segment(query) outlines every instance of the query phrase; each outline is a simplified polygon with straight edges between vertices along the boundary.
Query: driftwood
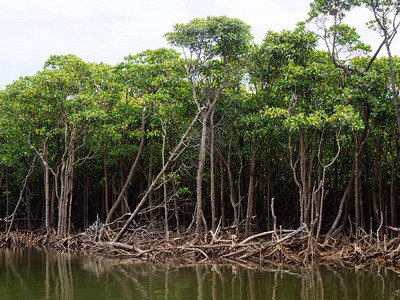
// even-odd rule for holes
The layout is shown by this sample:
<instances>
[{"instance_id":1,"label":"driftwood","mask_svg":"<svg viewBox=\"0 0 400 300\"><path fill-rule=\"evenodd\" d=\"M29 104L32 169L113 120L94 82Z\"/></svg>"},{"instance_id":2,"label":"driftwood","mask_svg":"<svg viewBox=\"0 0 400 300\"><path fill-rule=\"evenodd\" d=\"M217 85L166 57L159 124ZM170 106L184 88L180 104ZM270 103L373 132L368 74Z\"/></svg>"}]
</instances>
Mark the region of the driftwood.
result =
<instances>
[{"instance_id":1,"label":"driftwood","mask_svg":"<svg viewBox=\"0 0 400 300\"><path fill-rule=\"evenodd\" d=\"M275 231L266 231L261 233L255 234L245 239L238 244L240 246L244 245L250 241L256 238L264 237L264 236L276 233ZM286 233L289 232L293 232L296 230L283 230L281 231Z\"/></svg>"},{"instance_id":2,"label":"driftwood","mask_svg":"<svg viewBox=\"0 0 400 300\"><path fill-rule=\"evenodd\" d=\"M292 237L303 231L303 230L307 228L306 226L301 226L296 230L288 234L282 238L276 241L272 241L267 243L263 245L263 249L265 249L265 248L280 244Z\"/></svg>"}]
</instances>

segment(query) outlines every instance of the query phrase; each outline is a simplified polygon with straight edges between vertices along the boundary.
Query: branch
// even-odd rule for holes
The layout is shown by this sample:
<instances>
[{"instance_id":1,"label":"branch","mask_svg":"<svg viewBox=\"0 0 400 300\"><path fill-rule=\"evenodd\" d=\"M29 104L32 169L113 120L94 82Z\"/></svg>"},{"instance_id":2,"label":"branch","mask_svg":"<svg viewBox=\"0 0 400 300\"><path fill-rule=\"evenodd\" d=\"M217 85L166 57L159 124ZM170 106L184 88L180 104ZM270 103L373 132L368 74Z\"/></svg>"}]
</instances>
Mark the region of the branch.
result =
<instances>
[{"instance_id":1,"label":"branch","mask_svg":"<svg viewBox=\"0 0 400 300\"><path fill-rule=\"evenodd\" d=\"M36 159L38 155L35 155L31 164L30 163L30 168L27 173L25 177L22 182L22 186L17 204L13 212L9 227L8 228L5 239L7 240L9 236L14 220L15 216L23 197L23 192L24 192L29 178L32 174L34 169L36 166ZM8 216L5 218L8 219Z\"/></svg>"},{"instance_id":2,"label":"branch","mask_svg":"<svg viewBox=\"0 0 400 300\"><path fill-rule=\"evenodd\" d=\"M169 166L175 159L175 158L191 130L197 121L202 111L199 111L196 115L182 137L179 143L171 154L170 157L150 186L142 199L139 203L134 211L114 240L114 242L119 242L126 232L128 227L135 217L139 212L141 208L147 200L149 196Z\"/></svg>"}]
</instances>

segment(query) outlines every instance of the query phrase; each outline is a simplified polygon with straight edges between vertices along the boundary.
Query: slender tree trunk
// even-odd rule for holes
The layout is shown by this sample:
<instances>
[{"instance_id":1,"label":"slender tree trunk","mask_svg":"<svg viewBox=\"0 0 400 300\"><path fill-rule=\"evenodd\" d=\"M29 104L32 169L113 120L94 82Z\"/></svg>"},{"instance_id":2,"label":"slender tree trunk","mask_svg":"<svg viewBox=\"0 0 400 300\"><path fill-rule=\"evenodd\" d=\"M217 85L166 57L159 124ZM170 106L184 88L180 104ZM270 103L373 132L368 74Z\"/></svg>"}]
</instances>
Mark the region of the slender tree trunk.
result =
<instances>
[{"instance_id":1,"label":"slender tree trunk","mask_svg":"<svg viewBox=\"0 0 400 300\"><path fill-rule=\"evenodd\" d=\"M27 173L22 182L22 186L20 192L18 200L15 207L12 215L11 218L9 226L7 226L8 221L7 223L6 221L6 241L8 238L13 225L14 220L18 210L20 204L23 198L28 181L29 177L31 176L36 165L35 163L37 158L36 155L33 159L32 163ZM6 176L6 187L7 193L8 191L8 179ZM7 194L7 205L8 203L8 193ZM6 218L8 219L8 214L7 212Z\"/></svg>"},{"instance_id":2,"label":"slender tree trunk","mask_svg":"<svg viewBox=\"0 0 400 300\"><path fill-rule=\"evenodd\" d=\"M252 150L250 164L250 173L249 178L248 195L247 210L246 217L245 234L247 235L252 232L252 228L251 227L253 224L252 220L254 208L254 200L255 178L255 163L257 150L257 146L255 145L253 141L251 141L251 146Z\"/></svg>"},{"instance_id":3,"label":"slender tree trunk","mask_svg":"<svg viewBox=\"0 0 400 300\"><path fill-rule=\"evenodd\" d=\"M150 186L152 182L153 172L153 166L154 146L154 135L155 127L156 126L152 125L151 130L150 145L150 149L149 164L148 179L147 186ZM149 216L150 223L153 223L154 219L153 200L153 194L150 194L149 197L149 205L150 209Z\"/></svg>"},{"instance_id":4,"label":"slender tree trunk","mask_svg":"<svg viewBox=\"0 0 400 300\"><path fill-rule=\"evenodd\" d=\"M65 195L66 193L66 185L67 185L65 173L65 163L63 160L61 167L60 175L61 173L60 182L60 193L58 211L58 220L57 235L60 237L65 237L65 231L66 215L66 208L65 210L67 199Z\"/></svg>"},{"instance_id":5,"label":"slender tree trunk","mask_svg":"<svg viewBox=\"0 0 400 300\"><path fill-rule=\"evenodd\" d=\"M301 218L300 220L301 224L305 223L309 226L309 214L307 208L309 205L309 192L307 189L308 185L307 180L307 175L306 148L304 138L304 132L300 128L299 133L299 146L300 168L300 183L299 187L300 191L300 206Z\"/></svg>"},{"instance_id":6,"label":"slender tree trunk","mask_svg":"<svg viewBox=\"0 0 400 300\"><path fill-rule=\"evenodd\" d=\"M391 222L390 222L392 227L397 227L397 204L396 197L395 170L395 162L396 154L395 152L394 137L391 142L391 169L390 190L390 205L391 211L390 209L391 218Z\"/></svg>"},{"instance_id":7,"label":"slender tree trunk","mask_svg":"<svg viewBox=\"0 0 400 300\"><path fill-rule=\"evenodd\" d=\"M211 119L210 117L211 125L211 130L210 151L210 157L211 171L210 180L211 188L210 186L211 191L210 194L211 208L212 230L214 233L216 230L217 223L216 210L216 193L215 172L215 139L214 118L214 109L211 113Z\"/></svg>"},{"instance_id":8,"label":"slender tree trunk","mask_svg":"<svg viewBox=\"0 0 400 300\"><path fill-rule=\"evenodd\" d=\"M74 171L74 167L73 163L74 161L74 157L73 160L71 162L71 168L70 179L69 183L70 183L68 199L69 203L67 204L69 205L68 210L68 229L67 233L68 235L71 231L71 227L72 211L73 195L73 191L74 185L73 186ZM74 155L74 153L71 154Z\"/></svg>"},{"instance_id":9,"label":"slender tree trunk","mask_svg":"<svg viewBox=\"0 0 400 300\"><path fill-rule=\"evenodd\" d=\"M4 174L4 165L0 165L1 174L0 179L0 191L1 191L3 184L2 186ZM1 205L0 208L0 216L2 215L1 212Z\"/></svg>"},{"instance_id":10,"label":"slender tree trunk","mask_svg":"<svg viewBox=\"0 0 400 300\"><path fill-rule=\"evenodd\" d=\"M180 222L179 211L177 201L178 196L176 188L175 182L176 181L172 180L173 198L174 211L175 215L176 225L176 230L179 234L180 232ZM173 169L172 168L172 173L174 173Z\"/></svg>"},{"instance_id":11,"label":"slender tree trunk","mask_svg":"<svg viewBox=\"0 0 400 300\"><path fill-rule=\"evenodd\" d=\"M222 227L226 227L226 217L225 206L224 187L224 170L223 161L221 157L220 162L220 205L221 217L221 221Z\"/></svg>"},{"instance_id":12,"label":"slender tree trunk","mask_svg":"<svg viewBox=\"0 0 400 300\"><path fill-rule=\"evenodd\" d=\"M360 218L360 214L359 187L359 157L356 150L355 154L353 158L354 159L355 169L355 181L354 185L355 197L355 215L356 233L356 240L357 242L359 238ZM357 149L358 148L356 143L356 149ZM357 137L354 138L357 139Z\"/></svg>"},{"instance_id":13,"label":"slender tree trunk","mask_svg":"<svg viewBox=\"0 0 400 300\"><path fill-rule=\"evenodd\" d=\"M89 189L89 183L88 176L85 171L84 178L84 208L83 213L84 223L84 227L85 229L88 228L89 224L88 219L88 207Z\"/></svg>"},{"instance_id":14,"label":"slender tree trunk","mask_svg":"<svg viewBox=\"0 0 400 300\"><path fill-rule=\"evenodd\" d=\"M191 131L194 125L197 121L199 117L200 111L194 118L184 134L178 144L172 152L168 160L154 180L141 200L129 218L125 223L123 227L118 234L114 240L114 242L118 242L122 238L126 232L130 224L139 212L141 208L148 199L149 196L153 191L155 187L158 183L162 176L170 165L180 154L181 149L187 137Z\"/></svg>"},{"instance_id":15,"label":"slender tree trunk","mask_svg":"<svg viewBox=\"0 0 400 300\"><path fill-rule=\"evenodd\" d=\"M379 168L380 160L379 145L377 141L376 144L376 148L375 159L373 176L371 189L372 189L373 214L375 221L375 223L379 226L379 218L378 197L378 188L377 190L378 180Z\"/></svg>"},{"instance_id":16,"label":"slender tree trunk","mask_svg":"<svg viewBox=\"0 0 400 300\"><path fill-rule=\"evenodd\" d=\"M139 148L139 150L136 156L135 160L130 169L129 175L128 176L121 190L117 199L110 210L106 218L105 223L109 223L118 206L120 205L130 185L138 165L142 151L143 151L145 140L145 122L147 118L145 115L145 109L143 109L142 114L142 115L141 138Z\"/></svg>"},{"instance_id":17,"label":"slender tree trunk","mask_svg":"<svg viewBox=\"0 0 400 300\"><path fill-rule=\"evenodd\" d=\"M77 133L77 129L73 127L68 135L68 126L66 126L65 131L65 135L64 140L65 148L64 153L61 159L60 186L59 205L58 214L59 212L58 220L58 224L57 235L60 237L66 237L67 234L70 228L71 220L70 222L72 206L73 180L74 171L75 155L75 141ZM58 171L55 175L56 179L58 175Z\"/></svg>"},{"instance_id":18,"label":"slender tree trunk","mask_svg":"<svg viewBox=\"0 0 400 300\"><path fill-rule=\"evenodd\" d=\"M165 237L168 244L169 241L169 235L168 216L168 208L167 189L167 183L165 173L163 175L163 197L164 209L165 229ZM164 167L165 163L165 156L166 136L167 135L166 128L166 124L162 124L163 135L162 154L162 164ZM175 180L172 177L171 180Z\"/></svg>"},{"instance_id":19,"label":"slender tree trunk","mask_svg":"<svg viewBox=\"0 0 400 300\"><path fill-rule=\"evenodd\" d=\"M105 210L105 214L108 215L110 209L109 207L109 203L108 176L107 159L108 147L107 142L106 140L105 150L103 160L104 178L104 198L105 206L104 204Z\"/></svg>"},{"instance_id":20,"label":"slender tree trunk","mask_svg":"<svg viewBox=\"0 0 400 300\"><path fill-rule=\"evenodd\" d=\"M231 150L233 137L233 133L231 129L229 148L227 156L227 160L225 160L221 153L221 155L220 155L227 169L229 182L230 184L230 199L231 205L233 209L234 215L234 225L236 229L236 234L240 233L239 232L239 217L238 206L237 195L235 187L236 186L231 166Z\"/></svg>"},{"instance_id":21,"label":"slender tree trunk","mask_svg":"<svg viewBox=\"0 0 400 300\"><path fill-rule=\"evenodd\" d=\"M354 170L355 168L355 162L353 161L350 179L341 199L336 217L331 227L326 235L324 243L327 243L329 239L337 228L342 217L344 212L345 207L345 203L354 186L355 174ZM345 215L344 218L346 217Z\"/></svg>"},{"instance_id":22,"label":"slender tree trunk","mask_svg":"<svg viewBox=\"0 0 400 300\"><path fill-rule=\"evenodd\" d=\"M48 140L46 140L43 145L43 153L41 157L42 158L42 162L44 174L44 182L45 202L45 224L46 232L50 234L50 227L51 229L50 220L50 185L49 176L50 170L49 172L48 157Z\"/></svg>"},{"instance_id":23,"label":"slender tree trunk","mask_svg":"<svg viewBox=\"0 0 400 300\"><path fill-rule=\"evenodd\" d=\"M128 202L128 195L127 191L129 190L125 190L123 194L120 209L121 207L121 216L127 213L128 213L129 209ZM119 164L120 166L120 190L122 190L124 186L124 164L122 160L121 159Z\"/></svg>"},{"instance_id":24,"label":"slender tree trunk","mask_svg":"<svg viewBox=\"0 0 400 300\"><path fill-rule=\"evenodd\" d=\"M9 182L8 171L8 167L6 167L6 176L5 180L6 196L6 215L7 221L5 225L5 231L8 232L8 228L9 228L8 224L9 210Z\"/></svg>"},{"instance_id":25,"label":"slender tree trunk","mask_svg":"<svg viewBox=\"0 0 400 300\"><path fill-rule=\"evenodd\" d=\"M27 224L27 228L30 233L32 230L32 220L31 203L31 197L29 187L27 187L25 191L25 196L26 208Z\"/></svg>"},{"instance_id":26,"label":"slender tree trunk","mask_svg":"<svg viewBox=\"0 0 400 300\"><path fill-rule=\"evenodd\" d=\"M202 177L204 172L206 156L206 147L207 127L208 113L204 112L202 115L202 123L201 140L199 152L198 169L196 179L196 200L197 198L196 205L196 235L198 239L201 235L203 208L203 190L202 185L203 181Z\"/></svg>"},{"instance_id":27,"label":"slender tree trunk","mask_svg":"<svg viewBox=\"0 0 400 300\"><path fill-rule=\"evenodd\" d=\"M48 163L48 151L49 141L47 137L46 140L42 142L42 153L39 152L36 148L31 145L36 153L39 157L42 163L43 169L44 194L45 200L45 228L47 233L50 233L50 186L49 177L50 169Z\"/></svg>"}]
</instances>

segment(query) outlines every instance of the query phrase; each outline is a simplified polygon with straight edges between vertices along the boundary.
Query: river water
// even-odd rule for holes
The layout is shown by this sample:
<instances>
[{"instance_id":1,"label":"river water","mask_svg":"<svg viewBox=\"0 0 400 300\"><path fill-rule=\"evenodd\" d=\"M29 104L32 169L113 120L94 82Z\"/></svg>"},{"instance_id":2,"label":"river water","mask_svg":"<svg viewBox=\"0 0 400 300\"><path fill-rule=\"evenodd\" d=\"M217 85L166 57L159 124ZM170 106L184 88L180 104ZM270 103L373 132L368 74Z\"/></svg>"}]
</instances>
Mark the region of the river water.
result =
<instances>
[{"instance_id":1,"label":"river water","mask_svg":"<svg viewBox=\"0 0 400 300\"><path fill-rule=\"evenodd\" d=\"M247 267L236 264L226 265L161 266L148 263L135 263L131 261L110 260L75 254L40 250L34 248L0 250L0 299L149 299L247 299L251 300L260 299L360 299L365 300L400 299L400 274L396 270L377 266L361 267L344 267L320 265L315 267L292 267L275 265L267 267Z\"/></svg>"}]
</instances>

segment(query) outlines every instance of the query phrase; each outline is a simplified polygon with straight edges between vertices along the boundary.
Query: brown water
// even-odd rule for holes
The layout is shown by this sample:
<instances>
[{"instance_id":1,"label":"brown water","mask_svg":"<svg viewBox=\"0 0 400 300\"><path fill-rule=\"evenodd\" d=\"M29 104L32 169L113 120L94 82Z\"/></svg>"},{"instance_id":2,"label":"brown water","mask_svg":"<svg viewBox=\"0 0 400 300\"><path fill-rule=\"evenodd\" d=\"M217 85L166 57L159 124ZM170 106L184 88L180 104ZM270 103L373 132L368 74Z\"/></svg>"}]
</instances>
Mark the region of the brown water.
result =
<instances>
[{"instance_id":1,"label":"brown water","mask_svg":"<svg viewBox=\"0 0 400 300\"><path fill-rule=\"evenodd\" d=\"M238 265L155 266L149 263L138 264L128 261L109 260L49 251L42 251L32 248L13 250L0 250L0 299L208 299L337 299L400 299L400 276L394 270L377 266L363 267L343 267L323 266L300 268L278 266L250 268Z\"/></svg>"}]
</instances>

